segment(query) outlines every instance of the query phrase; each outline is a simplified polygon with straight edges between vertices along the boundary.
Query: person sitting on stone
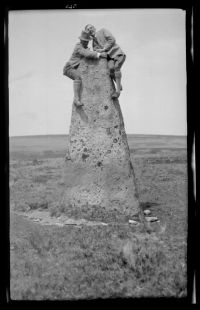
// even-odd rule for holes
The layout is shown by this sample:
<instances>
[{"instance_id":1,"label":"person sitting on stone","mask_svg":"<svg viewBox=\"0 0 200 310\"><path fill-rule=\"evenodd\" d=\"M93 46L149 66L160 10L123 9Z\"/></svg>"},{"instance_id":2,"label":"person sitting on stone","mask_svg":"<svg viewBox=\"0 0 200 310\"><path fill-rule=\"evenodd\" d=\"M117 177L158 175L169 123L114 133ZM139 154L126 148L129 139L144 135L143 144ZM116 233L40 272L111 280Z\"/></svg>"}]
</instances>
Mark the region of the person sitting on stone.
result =
<instances>
[{"instance_id":1,"label":"person sitting on stone","mask_svg":"<svg viewBox=\"0 0 200 310\"><path fill-rule=\"evenodd\" d=\"M126 58L126 56L118 44L116 44L116 40L115 38L110 31L104 28L103 28L96 32L96 28L93 25L89 24L85 26L85 30L89 33L92 38L92 40L93 50L99 52L107 52L108 66L109 66L111 78L116 82L116 91L112 94L112 98L118 98L122 89L121 80L122 76L121 72L121 68Z\"/></svg>"},{"instance_id":2,"label":"person sitting on stone","mask_svg":"<svg viewBox=\"0 0 200 310\"><path fill-rule=\"evenodd\" d=\"M88 44L91 39L90 35L85 31L83 30L80 37L79 36L80 42L76 44L73 52L69 60L65 65L63 69L63 74L68 77L74 81L73 85L74 93L74 99L73 101L76 106L83 106L83 102L82 104L80 100L80 95L81 83L82 83L80 74L78 68L82 59L84 58L97 59L100 57L104 57L107 58L107 54L104 52L91 51L88 47Z\"/></svg>"}]
</instances>

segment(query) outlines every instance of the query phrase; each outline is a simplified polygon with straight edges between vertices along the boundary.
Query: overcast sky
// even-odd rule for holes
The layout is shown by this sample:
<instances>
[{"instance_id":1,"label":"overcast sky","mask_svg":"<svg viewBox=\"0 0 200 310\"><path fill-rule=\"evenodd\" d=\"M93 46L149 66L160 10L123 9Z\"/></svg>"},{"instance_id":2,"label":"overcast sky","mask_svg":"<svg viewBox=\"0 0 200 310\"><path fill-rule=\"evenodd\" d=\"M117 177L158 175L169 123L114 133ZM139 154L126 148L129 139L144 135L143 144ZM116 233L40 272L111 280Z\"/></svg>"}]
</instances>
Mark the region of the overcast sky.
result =
<instances>
[{"instance_id":1,"label":"overcast sky","mask_svg":"<svg viewBox=\"0 0 200 310\"><path fill-rule=\"evenodd\" d=\"M122 80L123 90L119 99L125 123L126 133L144 134L187 135L186 110L186 63L185 30L185 11L177 9L96 9L94 10L49 10L9 11L9 135L69 134L73 96L73 82L62 74L65 62L69 59L80 34L85 25L89 23L94 24L97 30L104 27L110 30L125 53L127 57L122 69Z\"/></svg>"}]
</instances>

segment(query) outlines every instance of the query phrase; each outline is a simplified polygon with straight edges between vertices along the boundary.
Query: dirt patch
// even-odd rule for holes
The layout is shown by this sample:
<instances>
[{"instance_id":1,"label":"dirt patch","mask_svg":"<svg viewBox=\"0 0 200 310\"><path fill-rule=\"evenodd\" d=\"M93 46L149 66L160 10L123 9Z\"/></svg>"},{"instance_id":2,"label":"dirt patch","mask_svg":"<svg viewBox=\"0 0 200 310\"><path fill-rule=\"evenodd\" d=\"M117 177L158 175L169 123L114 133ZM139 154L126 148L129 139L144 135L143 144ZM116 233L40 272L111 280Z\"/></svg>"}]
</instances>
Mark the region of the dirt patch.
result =
<instances>
[{"instance_id":1,"label":"dirt patch","mask_svg":"<svg viewBox=\"0 0 200 310\"><path fill-rule=\"evenodd\" d=\"M58 216L60 217L52 217L48 211L34 210L36 211L26 212L20 212L22 213L17 212L16 214L20 215L28 219L38 223L42 225L55 225L63 227L63 226L68 225L72 225L79 226L81 225L92 226L100 225L105 226L109 224L107 224L102 222L92 221L88 221L84 219L78 219L70 218L64 215Z\"/></svg>"}]
</instances>

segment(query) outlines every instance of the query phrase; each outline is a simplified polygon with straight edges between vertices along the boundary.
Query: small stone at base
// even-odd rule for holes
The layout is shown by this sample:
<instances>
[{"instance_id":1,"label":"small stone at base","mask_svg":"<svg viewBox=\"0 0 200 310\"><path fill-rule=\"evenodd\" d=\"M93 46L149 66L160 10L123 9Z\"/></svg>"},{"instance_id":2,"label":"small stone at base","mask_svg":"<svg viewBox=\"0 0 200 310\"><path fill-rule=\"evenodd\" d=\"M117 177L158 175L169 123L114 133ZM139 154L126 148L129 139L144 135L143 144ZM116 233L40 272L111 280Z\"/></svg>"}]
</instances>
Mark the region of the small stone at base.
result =
<instances>
[{"instance_id":1,"label":"small stone at base","mask_svg":"<svg viewBox=\"0 0 200 310\"><path fill-rule=\"evenodd\" d=\"M133 220L129 220L130 225L131 224L136 224L134 225L138 224L138 222Z\"/></svg>"},{"instance_id":2,"label":"small stone at base","mask_svg":"<svg viewBox=\"0 0 200 310\"><path fill-rule=\"evenodd\" d=\"M146 219L149 223L150 222L158 221L158 218L156 217L146 217Z\"/></svg>"},{"instance_id":3,"label":"small stone at base","mask_svg":"<svg viewBox=\"0 0 200 310\"><path fill-rule=\"evenodd\" d=\"M145 211L144 209L144 214L147 215L148 215L152 212L151 211L146 209Z\"/></svg>"}]
</instances>

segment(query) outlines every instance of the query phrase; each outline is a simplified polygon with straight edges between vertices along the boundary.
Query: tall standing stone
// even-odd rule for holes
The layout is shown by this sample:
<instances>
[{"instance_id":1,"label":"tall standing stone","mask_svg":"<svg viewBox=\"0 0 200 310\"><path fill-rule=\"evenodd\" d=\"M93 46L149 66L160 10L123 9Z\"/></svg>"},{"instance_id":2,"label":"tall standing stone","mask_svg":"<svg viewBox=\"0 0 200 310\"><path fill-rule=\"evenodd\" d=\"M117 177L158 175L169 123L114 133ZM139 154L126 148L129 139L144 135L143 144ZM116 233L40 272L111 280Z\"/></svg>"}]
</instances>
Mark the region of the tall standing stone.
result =
<instances>
[{"instance_id":1,"label":"tall standing stone","mask_svg":"<svg viewBox=\"0 0 200 310\"><path fill-rule=\"evenodd\" d=\"M130 217L139 213L139 204L136 189L133 167L131 163L130 154L125 131L123 118L118 100L110 98L114 90L114 85L110 77L106 59L98 60L83 60L79 67L82 79L82 83L81 102L85 105L82 107L77 107L73 104L72 110L71 123L69 135L69 146L68 153L66 157L65 176L65 193L63 199L63 206L66 212L74 215L80 213L84 218L84 211L87 217L97 218L102 220L108 218L113 219Z\"/></svg>"}]
</instances>

